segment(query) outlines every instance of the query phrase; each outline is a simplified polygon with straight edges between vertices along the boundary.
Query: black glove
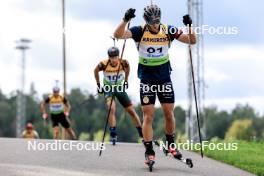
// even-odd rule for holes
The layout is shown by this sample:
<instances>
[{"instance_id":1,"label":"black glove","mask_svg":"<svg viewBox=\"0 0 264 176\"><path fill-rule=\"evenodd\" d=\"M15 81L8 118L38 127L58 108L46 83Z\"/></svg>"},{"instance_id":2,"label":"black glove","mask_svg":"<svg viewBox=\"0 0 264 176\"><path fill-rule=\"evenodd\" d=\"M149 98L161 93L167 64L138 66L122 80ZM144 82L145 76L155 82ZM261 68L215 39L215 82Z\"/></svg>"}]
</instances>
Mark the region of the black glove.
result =
<instances>
[{"instance_id":1,"label":"black glove","mask_svg":"<svg viewBox=\"0 0 264 176\"><path fill-rule=\"evenodd\" d=\"M123 19L126 23L127 22L131 20L131 19L135 17L135 13L136 9L131 8L127 10Z\"/></svg>"},{"instance_id":2,"label":"black glove","mask_svg":"<svg viewBox=\"0 0 264 176\"><path fill-rule=\"evenodd\" d=\"M98 94L100 94L104 92L102 87L101 87L100 83L97 83L97 90Z\"/></svg>"},{"instance_id":3,"label":"black glove","mask_svg":"<svg viewBox=\"0 0 264 176\"><path fill-rule=\"evenodd\" d=\"M128 89L128 82L126 80L123 85L125 90Z\"/></svg>"},{"instance_id":4,"label":"black glove","mask_svg":"<svg viewBox=\"0 0 264 176\"><path fill-rule=\"evenodd\" d=\"M192 25L192 21L191 17L187 14L188 15L183 16L183 22L185 26L191 26Z\"/></svg>"}]
</instances>

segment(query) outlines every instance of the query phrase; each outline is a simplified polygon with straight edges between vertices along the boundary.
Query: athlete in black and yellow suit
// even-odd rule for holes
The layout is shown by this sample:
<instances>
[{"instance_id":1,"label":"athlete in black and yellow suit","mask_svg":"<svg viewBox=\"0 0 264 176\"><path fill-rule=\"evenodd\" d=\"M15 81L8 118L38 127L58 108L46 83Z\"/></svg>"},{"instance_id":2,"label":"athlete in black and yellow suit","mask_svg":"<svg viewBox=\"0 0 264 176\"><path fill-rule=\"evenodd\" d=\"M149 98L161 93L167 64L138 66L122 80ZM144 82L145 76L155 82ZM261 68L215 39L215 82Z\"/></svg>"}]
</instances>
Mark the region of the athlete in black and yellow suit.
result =
<instances>
[{"instance_id":1,"label":"athlete in black and yellow suit","mask_svg":"<svg viewBox=\"0 0 264 176\"><path fill-rule=\"evenodd\" d=\"M156 5L152 4L144 8L143 18L146 22L144 26L134 26L126 30L126 27L130 20L135 17L135 9L131 8L127 10L123 19L119 26L115 29L114 36L118 39L126 39L131 38L135 41L138 51L138 76L141 83L140 96L143 114L143 128L144 144L146 148L145 155L147 162L149 158L155 158L155 153L152 145L153 141L153 129L152 124L154 120L155 109L154 104L157 96L159 99L164 116L166 141L169 147L175 140L175 130L174 103L174 91L170 75L172 70L170 64L169 49L172 41L175 40L188 44L196 44L196 35L191 26L192 21L189 15L185 15L183 18L183 23L189 26L190 34L185 34L180 30L174 26L162 24L161 21L161 9ZM182 156L180 152L171 147L166 151L171 153L176 158L180 159ZM157 87L162 89L147 90L143 87Z\"/></svg>"},{"instance_id":2,"label":"athlete in black and yellow suit","mask_svg":"<svg viewBox=\"0 0 264 176\"><path fill-rule=\"evenodd\" d=\"M108 51L109 58L99 63L96 67L94 71L95 79L97 83L98 89L99 94L101 88L104 94L108 108L110 107L112 96L116 99L113 100L109 118L110 134L111 140L114 145L117 139L116 126L116 119L115 115L116 107L115 100L117 99L129 114L134 123L136 127L140 137L142 137L142 129L140 120L125 90L128 85L127 80L128 82L129 70L130 70L129 63L125 60L121 60L119 57L119 51L117 47L111 47ZM99 71L103 71L104 77L104 84L103 89L100 85Z\"/></svg>"},{"instance_id":3,"label":"athlete in black and yellow suit","mask_svg":"<svg viewBox=\"0 0 264 176\"><path fill-rule=\"evenodd\" d=\"M58 87L54 87L53 90L53 94L48 97L45 101L41 103L41 112L43 113L43 117L45 120L48 116L46 112L46 105L49 105L49 109L51 117L52 122L54 139L58 139L59 135L59 124L61 124L65 129L72 139L77 139L73 130L70 126L67 116L69 116L70 109L70 105L67 99L61 95L59 93L60 89Z\"/></svg>"}]
</instances>

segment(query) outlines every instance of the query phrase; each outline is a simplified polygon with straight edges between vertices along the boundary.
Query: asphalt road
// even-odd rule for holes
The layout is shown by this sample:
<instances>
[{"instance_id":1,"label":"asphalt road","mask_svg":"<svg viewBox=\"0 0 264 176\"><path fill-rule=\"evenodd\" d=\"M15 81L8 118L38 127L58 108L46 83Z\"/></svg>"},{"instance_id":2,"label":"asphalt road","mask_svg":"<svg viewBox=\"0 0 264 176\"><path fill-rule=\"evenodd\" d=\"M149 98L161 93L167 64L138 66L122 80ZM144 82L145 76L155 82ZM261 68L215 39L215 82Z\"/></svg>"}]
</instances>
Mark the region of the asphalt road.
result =
<instances>
[{"instance_id":1,"label":"asphalt road","mask_svg":"<svg viewBox=\"0 0 264 176\"><path fill-rule=\"evenodd\" d=\"M55 150L49 145L49 150L44 150L43 145L51 144L52 140L39 140L35 141L36 146L39 146L38 151L33 151L33 141L31 141L31 145L29 145L29 141L21 139L0 138L0 175L3 176L83 176L112 175L116 176L123 175L137 175L135 176L145 175L158 176L163 175L168 176L172 175L183 176L251 176L251 174L234 167L213 160L206 157L202 159L198 154L184 151L182 152L185 157L192 157L194 164L194 168L189 168L184 164L170 157L165 157L163 153L156 146L156 162L152 173L148 172L148 168L144 163L144 149L142 144L118 143L116 146L106 145L106 149L103 152L101 157L99 157L99 151L85 150L78 150L82 147L98 149L98 147L95 143L89 142L80 142L79 148L75 147L71 151ZM60 141L58 147L64 144L69 150L69 141L66 146L65 141ZM73 145L78 144L74 140ZM53 147L56 145L53 142Z\"/></svg>"}]
</instances>

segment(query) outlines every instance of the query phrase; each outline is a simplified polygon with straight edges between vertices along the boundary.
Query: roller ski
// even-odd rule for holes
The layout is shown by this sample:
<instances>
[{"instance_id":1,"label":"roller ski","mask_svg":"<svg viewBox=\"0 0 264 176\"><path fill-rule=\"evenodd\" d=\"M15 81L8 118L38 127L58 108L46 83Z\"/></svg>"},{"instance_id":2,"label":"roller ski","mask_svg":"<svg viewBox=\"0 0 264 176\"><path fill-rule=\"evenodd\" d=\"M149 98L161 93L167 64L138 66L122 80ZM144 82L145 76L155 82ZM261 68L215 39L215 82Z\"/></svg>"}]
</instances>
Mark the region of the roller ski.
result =
<instances>
[{"instance_id":1,"label":"roller ski","mask_svg":"<svg viewBox=\"0 0 264 176\"><path fill-rule=\"evenodd\" d=\"M109 127L110 135L110 144L111 142L113 146L115 146L117 141L117 136L116 127Z\"/></svg>"},{"instance_id":2,"label":"roller ski","mask_svg":"<svg viewBox=\"0 0 264 176\"><path fill-rule=\"evenodd\" d=\"M168 151L166 148L162 147L163 148L163 152L166 156L170 156L182 162L183 163L184 163L191 168L193 167L193 164L192 159L188 158L184 159L186 158L183 158L181 153L176 149L169 148ZM160 142L156 140L155 139L154 144L159 147L160 147Z\"/></svg>"},{"instance_id":3,"label":"roller ski","mask_svg":"<svg viewBox=\"0 0 264 176\"><path fill-rule=\"evenodd\" d=\"M145 157L146 161L145 159L145 164L148 165L149 169L149 170L151 173L153 169L153 165L155 164L155 155L153 154L149 154L145 153Z\"/></svg>"},{"instance_id":4,"label":"roller ski","mask_svg":"<svg viewBox=\"0 0 264 176\"><path fill-rule=\"evenodd\" d=\"M110 142L111 142L113 146L115 146L117 141L117 136L113 136L115 137L110 137Z\"/></svg>"},{"instance_id":5,"label":"roller ski","mask_svg":"<svg viewBox=\"0 0 264 176\"><path fill-rule=\"evenodd\" d=\"M146 141L148 142L144 142L145 150L146 148L145 155L145 164L148 165L149 169L149 170L151 173L153 169L153 165L155 164L155 153L153 149L153 142L151 141Z\"/></svg>"}]
</instances>

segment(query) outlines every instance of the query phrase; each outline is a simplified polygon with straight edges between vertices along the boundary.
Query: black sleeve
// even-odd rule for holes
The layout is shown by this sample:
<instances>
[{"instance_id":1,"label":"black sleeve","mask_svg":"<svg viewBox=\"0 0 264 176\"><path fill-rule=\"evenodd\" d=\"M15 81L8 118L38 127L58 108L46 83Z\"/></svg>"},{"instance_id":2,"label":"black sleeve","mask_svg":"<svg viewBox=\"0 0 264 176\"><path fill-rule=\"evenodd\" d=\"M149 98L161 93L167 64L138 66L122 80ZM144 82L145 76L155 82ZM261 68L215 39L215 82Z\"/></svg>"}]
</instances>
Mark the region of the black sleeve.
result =
<instances>
[{"instance_id":1,"label":"black sleeve","mask_svg":"<svg viewBox=\"0 0 264 176\"><path fill-rule=\"evenodd\" d=\"M129 30L131 31L133 40L136 42L140 42L141 39L143 35L143 31L141 26L133 26L135 27L131 27Z\"/></svg>"},{"instance_id":2,"label":"black sleeve","mask_svg":"<svg viewBox=\"0 0 264 176\"><path fill-rule=\"evenodd\" d=\"M49 97L45 99L45 103L48 104L50 102L50 98Z\"/></svg>"}]
</instances>

